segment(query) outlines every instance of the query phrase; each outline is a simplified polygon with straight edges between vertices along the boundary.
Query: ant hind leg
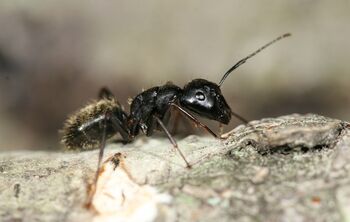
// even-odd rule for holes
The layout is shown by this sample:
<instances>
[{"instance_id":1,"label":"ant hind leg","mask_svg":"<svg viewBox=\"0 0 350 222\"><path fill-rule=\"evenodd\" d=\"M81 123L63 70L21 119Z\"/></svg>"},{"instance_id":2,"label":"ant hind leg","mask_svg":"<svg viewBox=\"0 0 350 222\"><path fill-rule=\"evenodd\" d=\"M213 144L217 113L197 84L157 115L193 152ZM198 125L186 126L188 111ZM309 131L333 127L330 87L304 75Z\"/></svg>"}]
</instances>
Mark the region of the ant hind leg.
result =
<instances>
[{"instance_id":1,"label":"ant hind leg","mask_svg":"<svg viewBox=\"0 0 350 222\"><path fill-rule=\"evenodd\" d=\"M94 196L96 191L98 179L99 177L100 169L106 143L107 118L106 117L103 119L103 123L102 125L103 129L101 141L99 149L99 154L97 168L95 175L95 177L89 193L87 204L87 207L90 207L92 203L93 199Z\"/></svg>"},{"instance_id":2,"label":"ant hind leg","mask_svg":"<svg viewBox=\"0 0 350 222\"><path fill-rule=\"evenodd\" d=\"M102 124L103 131L100 145L99 150L99 154L97 168L95 175L94 181L88 197L87 206L90 207L92 203L92 201L96 191L101 165L104 153L104 150L106 146L107 134L107 121L111 121L112 125L116 132L119 132L124 140L128 142L130 141L128 132L123 125L120 120L115 117L112 113L107 112L104 116Z\"/></svg>"},{"instance_id":3,"label":"ant hind leg","mask_svg":"<svg viewBox=\"0 0 350 222\"><path fill-rule=\"evenodd\" d=\"M99 91L98 96L99 99L114 99L115 97L113 93L106 87L102 87Z\"/></svg>"}]
</instances>

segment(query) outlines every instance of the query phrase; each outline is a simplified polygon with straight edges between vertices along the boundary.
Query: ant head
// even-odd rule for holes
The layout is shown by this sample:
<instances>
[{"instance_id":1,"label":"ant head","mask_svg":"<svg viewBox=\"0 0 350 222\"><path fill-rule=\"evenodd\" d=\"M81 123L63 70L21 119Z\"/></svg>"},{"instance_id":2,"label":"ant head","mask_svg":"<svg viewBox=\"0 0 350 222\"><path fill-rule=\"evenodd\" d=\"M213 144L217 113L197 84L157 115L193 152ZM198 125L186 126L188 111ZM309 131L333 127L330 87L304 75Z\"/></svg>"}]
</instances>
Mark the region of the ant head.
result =
<instances>
[{"instance_id":1,"label":"ant head","mask_svg":"<svg viewBox=\"0 0 350 222\"><path fill-rule=\"evenodd\" d=\"M203 79L195 79L190 82L184 87L182 96L180 99L180 104L184 107L204 117L226 124L228 124L231 118L231 110L223 96L221 92L220 87L216 84Z\"/></svg>"},{"instance_id":2,"label":"ant head","mask_svg":"<svg viewBox=\"0 0 350 222\"><path fill-rule=\"evenodd\" d=\"M225 124L228 124L231 118L232 111L225 100L221 92L220 88L227 77L236 69L243 64L248 60L269 46L282 39L290 36L290 33L287 33L280 36L261 47L246 57L240 60L227 71L223 76L218 84L213 83L203 79L197 79L193 80L186 85L183 90L183 94L180 100L180 104L184 107L200 115L208 118L214 120L218 121Z\"/></svg>"}]
</instances>

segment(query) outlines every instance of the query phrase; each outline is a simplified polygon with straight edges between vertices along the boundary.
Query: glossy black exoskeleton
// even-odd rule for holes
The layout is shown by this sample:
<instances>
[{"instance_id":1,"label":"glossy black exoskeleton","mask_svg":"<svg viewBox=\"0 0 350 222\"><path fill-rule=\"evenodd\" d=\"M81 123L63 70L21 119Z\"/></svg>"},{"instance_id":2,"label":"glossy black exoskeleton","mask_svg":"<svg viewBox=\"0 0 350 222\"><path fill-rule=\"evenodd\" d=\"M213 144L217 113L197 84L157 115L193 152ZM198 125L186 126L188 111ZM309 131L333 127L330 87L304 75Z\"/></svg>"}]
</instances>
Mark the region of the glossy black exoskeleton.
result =
<instances>
[{"instance_id":1,"label":"glossy black exoskeleton","mask_svg":"<svg viewBox=\"0 0 350 222\"><path fill-rule=\"evenodd\" d=\"M191 112L211 120L217 121L223 124L228 124L231 119L231 115L235 116L243 122L248 123L245 119L232 111L222 94L220 87L230 73L262 50L275 42L291 35L287 33L275 39L241 60L229 69L224 75L218 85L205 79L195 79L185 85L183 89L171 83L156 87L151 88L137 95L133 100L130 107L129 123L130 137L132 140L141 131L148 136L152 135L154 129L161 128L167 135L169 139L182 156L188 167L191 166L178 148L176 142L165 127L169 116L170 107L173 107L182 113L197 124L202 127L215 137L217 137L217 135L193 116Z\"/></svg>"},{"instance_id":2,"label":"glossy black exoskeleton","mask_svg":"<svg viewBox=\"0 0 350 222\"><path fill-rule=\"evenodd\" d=\"M223 96L220 88L224 81L230 73L262 50L279 40L291 35L287 33L273 40L238 62L225 73L218 84L204 79L196 79L191 81L182 88L170 83L148 89L137 95L133 100L130 106L130 112L128 116L108 89L103 89L100 93L100 100L94 102L83 108L67 120L63 132L63 142L68 148L88 145L92 145L96 146L98 137L102 138L99 143L100 149L98 168L99 169L105 145L106 139L114 134L120 133L125 142L130 142L141 132L150 137L156 128L164 131L173 145L178 151L186 163L187 167L191 166L186 159L178 147L176 142L167 129L166 125L170 116L171 107L178 110L191 120L203 128L216 138L218 136L204 124L203 124L192 115L193 112L199 116L225 124L229 124L232 114L246 124L248 121L233 112ZM96 174L96 182L98 176Z\"/></svg>"}]
</instances>

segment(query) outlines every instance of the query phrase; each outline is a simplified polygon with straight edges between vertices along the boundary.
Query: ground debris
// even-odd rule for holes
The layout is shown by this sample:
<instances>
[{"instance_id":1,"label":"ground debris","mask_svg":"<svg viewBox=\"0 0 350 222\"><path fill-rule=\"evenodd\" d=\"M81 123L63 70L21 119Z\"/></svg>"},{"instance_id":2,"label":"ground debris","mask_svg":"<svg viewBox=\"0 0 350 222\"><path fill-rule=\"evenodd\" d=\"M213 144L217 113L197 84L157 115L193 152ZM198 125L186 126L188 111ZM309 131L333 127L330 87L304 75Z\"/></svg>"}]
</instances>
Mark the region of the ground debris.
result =
<instances>
[{"instance_id":1,"label":"ground debris","mask_svg":"<svg viewBox=\"0 0 350 222\"><path fill-rule=\"evenodd\" d=\"M128 172L126 164L120 152L118 153L107 159L102 166L96 189L93 195L92 201L88 207L96 213L93 219L94 222L119 221L131 221L144 222L153 221L157 218L159 209L158 208L158 203L169 204L172 198L166 194L160 194L155 187L147 185L139 185L134 182L129 172Z\"/></svg>"}]
</instances>

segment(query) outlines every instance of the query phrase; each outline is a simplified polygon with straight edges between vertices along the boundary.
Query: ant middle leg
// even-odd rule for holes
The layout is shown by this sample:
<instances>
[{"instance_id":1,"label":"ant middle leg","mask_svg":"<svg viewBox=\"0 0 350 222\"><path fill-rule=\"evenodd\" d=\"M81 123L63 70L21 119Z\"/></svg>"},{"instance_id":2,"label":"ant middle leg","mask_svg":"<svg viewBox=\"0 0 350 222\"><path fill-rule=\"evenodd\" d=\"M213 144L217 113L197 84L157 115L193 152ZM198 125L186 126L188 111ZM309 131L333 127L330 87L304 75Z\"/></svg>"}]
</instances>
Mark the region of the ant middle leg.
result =
<instances>
[{"instance_id":1,"label":"ant middle leg","mask_svg":"<svg viewBox=\"0 0 350 222\"><path fill-rule=\"evenodd\" d=\"M180 114L178 110L174 110L174 115L173 113L174 117L174 120L171 132L174 134L176 134L178 130L179 122L180 118Z\"/></svg>"},{"instance_id":2,"label":"ant middle leg","mask_svg":"<svg viewBox=\"0 0 350 222\"><path fill-rule=\"evenodd\" d=\"M187 168L191 168L191 166L180 149L179 148L176 141L173 137L169 132L162 121L156 116L154 116L154 118L160 126L162 129L166 134L168 138L174 147L176 149L183 159L185 161L186 165Z\"/></svg>"},{"instance_id":3,"label":"ant middle leg","mask_svg":"<svg viewBox=\"0 0 350 222\"><path fill-rule=\"evenodd\" d=\"M176 135L178 131L180 124L184 124L185 129L188 129L185 131L193 135L194 131L194 126L191 122L187 121L187 119L182 116L180 111L176 108L175 107L171 107L172 109L172 115L175 117L173 117L171 133ZM185 119L185 121L183 120Z\"/></svg>"}]
</instances>

